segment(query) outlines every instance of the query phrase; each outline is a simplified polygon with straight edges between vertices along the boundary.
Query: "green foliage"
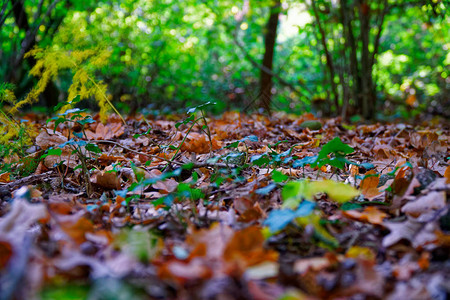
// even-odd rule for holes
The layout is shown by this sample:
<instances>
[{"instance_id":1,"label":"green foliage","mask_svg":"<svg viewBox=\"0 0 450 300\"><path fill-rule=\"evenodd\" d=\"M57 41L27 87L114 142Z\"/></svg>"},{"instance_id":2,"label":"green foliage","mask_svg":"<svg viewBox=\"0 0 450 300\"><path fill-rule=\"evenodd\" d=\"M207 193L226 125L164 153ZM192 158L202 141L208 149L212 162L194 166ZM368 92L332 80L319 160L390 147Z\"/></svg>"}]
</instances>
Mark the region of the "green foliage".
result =
<instances>
[{"instance_id":1,"label":"green foliage","mask_svg":"<svg viewBox=\"0 0 450 300\"><path fill-rule=\"evenodd\" d=\"M94 123L94 121L90 115L86 115L84 109L75 108L67 110L55 117L48 119L47 123L54 121L54 132L55 132L59 124L64 123L68 129L68 141L58 145L58 148L49 148L44 155L41 156L41 160L50 155L55 155L61 157L63 152L62 149L68 145L72 150L71 154L75 154L81 163L75 167L74 170L81 169L83 178L86 188L86 193L90 196L92 189L90 179L90 171L88 167L88 161L96 158L97 155L102 153L101 149L94 143L87 142L87 137L85 131L86 124ZM66 173L60 170L64 162L61 158L59 162L56 166L61 179L61 184L64 184L64 177ZM80 130L80 132L73 130L76 125Z\"/></svg>"},{"instance_id":2,"label":"green foliage","mask_svg":"<svg viewBox=\"0 0 450 300\"><path fill-rule=\"evenodd\" d=\"M159 114L163 109L175 110L214 99L218 105L207 108L216 112L235 107L242 108L252 106L258 95L258 79L260 72L250 61L260 62L264 51L263 33L271 1L250 1L248 10L235 1L143 1L59 1L46 17L47 2L38 12L39 0L23 1L29 24L34 28L37 43L42 52L38 59L42 67L33 67L32 74L38 75L37 84L28 97L24 98L35 80L24 76L29 70L29 59L23 60L18 68L13 63L19 61L21 45L28 33L16 24L12 13L7 15L0 34L0 82L19 80L17 94L21 104L34 103L49 79L54 81L70 103L75 95L96 99L104 114L111 101L125 109L152 103L148 110ZM445 17L446 9L442 1L419 5L414 1L401 1L389 0L378 51L374 58L373 74L379 99L387 99L402 103L410 95L416 95L418 103L402 110L425 109L429 103L448 92L448 35L450 23ZM332 110L329 100L332 80L340 84L338 90L341 107L345 83L352 84L357 82L351 78L343 78L340 73L349 68L348 48L343 48L346 42L338 4L326 0L317 2L318 16L326 35L326 45L335 64L336 74L331 80L327 70L327 63L316 19L309 1L286 1L283 5L274 62L274 72L301 92L295 93L278 79L274 79L274 107L290 112ZM383 7L376 1L370 5L370 32L369 51L373 50ZM353 26L359 58L361 45L359 17L356 1L347 3L355 15ZM87 56L77 67L67 61L77 61L77 55ZM319 100L323 107L309 107L314 100ZM106 96L106 84L112 97ZM236 48L236 41L244 46Z\"/></svg>"}]
</instances>

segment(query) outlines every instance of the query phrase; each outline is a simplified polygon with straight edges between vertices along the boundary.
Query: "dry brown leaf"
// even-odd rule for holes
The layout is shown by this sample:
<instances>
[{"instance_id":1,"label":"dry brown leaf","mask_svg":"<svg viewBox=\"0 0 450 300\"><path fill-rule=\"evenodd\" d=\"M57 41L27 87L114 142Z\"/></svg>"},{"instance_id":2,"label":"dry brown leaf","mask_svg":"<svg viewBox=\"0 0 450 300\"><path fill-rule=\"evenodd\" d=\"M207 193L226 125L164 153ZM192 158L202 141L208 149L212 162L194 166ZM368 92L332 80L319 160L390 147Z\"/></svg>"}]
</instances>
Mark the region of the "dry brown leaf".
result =
<instances>
[{"instance_id":1,"label":"dry brown leaf","mask_svg":"<svg viewBox=\"0 0 450 300\"><path fill-rule=\"evenodd\" d=\"M379 176L376 172L375 170L370 170L364 175L371 175L373 176L366 176L361 182L360 188L362 193L367 199L371 200L383 193L377 188L379 181ZM373 175L377 174L376 176Z\"/></svg>"},{"instance_id":2,"label":"dry brown leaf","mask_svg":"<svg viewBox=\"0 0 450 300\"><path fill-rule=\"evenodd\" d=\"M10 174L9 172L5 172L5 173L0 174L0 182L3 183L7 183L11 181L10 178Z\"/></svg>"},{"instance_id":3,"label":"dry brown leaf","mask_svg":"<svg viewBox=\"0 0 450 300\"><path fill-rule=\"evenodd\" d=\"M58 131L54 132L50 129L45 129L40 132L40 133L36 138L36 144L44 150L45 150L51 147L55 147L66 142L67 140L68 139L59 132Z\"/></svg>"},{"instance_id":4,"label":"dry brown leaf","mask_svg":"<svg viewBox=\"0 0 450 300\"><path fill-rule=\"evenodd\" d=\"M97 125L94 133L90 130L86 130L86 135L88 139L93 140L108 140L113 138L120 137L124 132L124 128L122 122L120 121L121 122L108 123L105 125L101 123L97 123Z\"/></svg>"},{"instance_id":5,"label":"dry brown leaf","mask_svg":"<svg viewBox=\"0 0 450 300\"><path fill-rule=\"evenodd\" d=\"M446 180L446 184L450 184L450 166L448 166L445 171L444 176Z\"/></svg>"},{"instance_id":6,"label":"dry brown leaf","mask_svg":"<svg viewBox=\"0 0 450 300\"><path fill-rule=\"evenodd\" d=\"M277 261L278 257L278 252L272 250L268 250L263 247L265 239L261 231L261 228L257 226L252 226L236 232L235 233L226 246L223 257L227 262L236 261L247 264L245 266L252 266L267 261Z\"/></svg>"},{"instance_id":7,"label":"dry brown leaf","mask_svg":"<svg viewBox=\"0 0 450 300\"><path fill-rule=\"evenodd\" d=\"M433 142L438 140L438 136L437 133L429 131L414 131L416 132L411 132L410 137L410 141L411 145L417 149L422 150L431 145L432 143Z\"/></svg>"},{"instance_id":8,"label":"dry brown leaf","mask_svg":"<svg viewBox=\"0 0 450 300\"><path fill-rule=\"evenodd\" d=\"M431 192L412 201L410 201L403 206L401 210L403 212L414 217L417 217L421 215L441 209L446 207L446 192L442 191L441 192L437 191L431 191Z\"/></svg>"},{"instance_id":9,"label":"dry brown leaf","mask_svg":"<svg viewBox=\"0 0 450 300\"><path fill-rule=\"evenodd\" d=\"M186 243L194 247L199 244L203 244L207 245L207 247L205 255L209 258L214 259L221 260L226 246L233 234L233 230L229 227L218 223L215 223L208 229L193 230L193 232L186 237Z\"/></svg>"},{"instance_id":10,"label":"dry brown leaf","mask_svg":"<svg viewBox=\"0 0 450 300\"><path fill-rule=\"evenodd\" d=\"M383 247L389 247L401 241L402 240L406 240L410 242L415 249L421 247L427 249L431 249L435 248L433 244L436 242L436 235L435 233L439 226L434 222L422 223L408 218L406 221L402 222L392 223L394 222L384 222L383 226L387 227L391 232L386 236L384 238L382 242Z\"/></svg>"},{"instance_id":11,"label":"dry brown leaf","mask_svg":"<svg viewBox=\"0 0 450 300\"><path fill-rule=\"evenodd\" d=\"M222 146L222 142L216 139L216 137L212 137L211 143L206 135L202 134L194 133L190 133L181 147L182 151L192 152L200 154L208 153L211 151L220 149Z\"/></svg>"},{"instance_id":12,"label":"dry brown leaf","mask_svg":"<svg viewBox=\"0 0 450 300\"><path fill-rule=\"evenodd\" d=\"M361 212L354 210L343 211L342 214L347 217L361 222L367 222L373 224L380 225L384 222L383 221L388 215L374 206L368 206Z\"/></svg>"},{"instance_id":13,"label":"dry brown leaf","mask_svg":"<svg viewBox=\"0 0 450 300\"><path fill-rule=\"evenodd\" d=\"M113 189L117 190L121 189L121 179L117 172L113 171L102 171L97 173L91 178L91 182L106 189Z\"/></svg>"},{"instance_id":14,"label":"dry brown leaf","mask_svg":"<svg viewBox=\"0 0 450 300\"><path fill-rule=\"evenodd\" d=\"M83 217L81 217L74 223L70 221L60 223L61 227L65 233L69 236L78 244L80 244L86 241L86 233L90 232L90 233L94 232L94 227L93 223L89 220Z\"/></svg>"}]
</instances>

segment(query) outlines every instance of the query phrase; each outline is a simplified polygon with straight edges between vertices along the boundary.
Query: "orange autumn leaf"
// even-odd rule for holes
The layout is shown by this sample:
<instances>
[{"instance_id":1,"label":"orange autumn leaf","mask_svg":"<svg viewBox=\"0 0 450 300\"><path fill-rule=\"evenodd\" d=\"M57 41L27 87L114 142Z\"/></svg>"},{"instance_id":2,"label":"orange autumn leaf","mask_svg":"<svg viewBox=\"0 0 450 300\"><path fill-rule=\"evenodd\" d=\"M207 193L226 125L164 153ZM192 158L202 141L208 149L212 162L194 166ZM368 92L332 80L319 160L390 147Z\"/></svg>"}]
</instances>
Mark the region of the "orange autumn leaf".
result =
<instances>
[{"instance_id":1,"label":"orange autumn leaf","mask_svg":"<svg viewBox=\"0 0 450 300\"><path fill-rule=\"evenodd\" d=\"M260 227L256 226L252 226L236 232L226 246L223 257L227 261L241 261L246 262L247 266L255 265L265 261L276 261L278 258L278 253L272 250L266 250L263 245L265 240Z\"/></svg>"},{"instance_id":2,"label":"orange autumn leaf","mask_svg":"<svg viewBox=\"0 0 450 300\"><path fill-rule=\"evenodd\" d=\"M364 211L360 212L355 210L343 211L343 215L346 217L362 222L367 222L372 224L381 225L383 221L383 219L387 217L387 214L381 211L375 207L373 206L369 206L364 209Z\"/></svg>"},{"instance_id":3,"label":"orange autumn leaf","mask_svg":"<svg viewBox=\"0 0 450 300\"><path fill-rule=\"evenodd\" d=\"M108 123L105 125L101 124L103 123L98 123L94 133L93 131L88 130L86 131L86 135L88 139L93 140L108 140L112 138L121 136L124 132L124 128L122 123L120 122L116 122L114 123Z\"/></svg>"},{"instance_id":4,"label":"orange autumn leaf","mask_svg":"<svg viewBox=\"0 0 450 300\"><path fill-rule=\"evenodd\" d=\"M381 193L377 186L378 186L379 182L379 176L374 169L370 171L369 171L364 175L366 175L362 181L360 187L362 193L366 198L371 200L372 199L381 194Z\"/></svg>"},{"instance_id":5,"label":"orange autumn leaf","mask_svg":"<svg viewBox=\"0 0 450 300\"><path fill-rule=\"evenodd\" d=\"M3 183L7 183L11 181L10 178L10 174L11 173L8 172L0 174L0 182Z\"/></svg>"},{"instance_id":6,"label":"orange autumn leaf","mask_svg":"<svg viewBox=\"0 0 450 300\"><path fill-rule=\"evenodd\" d=\"M423 270L427 270L428 269L430 265L430 261L431 255L429 252L423 252L417 262L418 266Z\"/></svg>"},{"instance_id":7,"label":"orange autumn leaf","mask_svg":"<svg viewBox=\"0 0 450 300\"><path fill-rule=\"evenodd\" d=\"M78 221L74 223L70 222L66 222L61 224L61 227L67 235L69 235L76 243L80 244L86 241L86 239L85 234L89 232L94 232L94 227L93 223L89 220L83 217L79 219L78 220Z\"/></svg>"},{"instance_id":8,"label":"orange autumn leaf","mask_svg":"<svg viewBox=\"0 0 450 300\"><path fill-rule=\"evenodd\" d=\"M203 244L207 245L207 247L205 255L209 258L216 259L220 259L228 242L232 236L233 232L231 228L227 226L223 226L218 223L215 223L208 229L193 230L193 232L187 236L186 241L187 244L194 248L199 244Z\"/></svg>"},{"instance_id":9,"label":"orange autumn leaf","mask_svg":"<svg viewBox=\"0 0 450 300\"><path fill-rule=\"evenodd\" d=\"M200 154L208 153L213 150L219 150L222 146L222 142L213 137L211 143L210 143L209 139L206 135L202 134L194 133L190 133L181 147L182 151L192 152Z\"/></svg>"},{"instance_id":10,"label":"orange autumn leaf","mask_svg":"<svg viewBox=\"0 0 450 300\"><path fill-rule=\"evenodd\" d=\"M50 202L48 205L48 209L54 213L58 214L67 215L71 214L72 212L73 206L69 203L61 201L53 201L55 202Z\"/></svg>"},{"instance_id":11,"label":"orange autumn leaf","mask_svg":"<svg viewBox=\"0 0 450 300\"><path fill-rule=\"evenodd\" d=\"M446 184L450 184L450 166L448 166L445 171L444 176L446 179Z\"/></svg>"}]
</instances>

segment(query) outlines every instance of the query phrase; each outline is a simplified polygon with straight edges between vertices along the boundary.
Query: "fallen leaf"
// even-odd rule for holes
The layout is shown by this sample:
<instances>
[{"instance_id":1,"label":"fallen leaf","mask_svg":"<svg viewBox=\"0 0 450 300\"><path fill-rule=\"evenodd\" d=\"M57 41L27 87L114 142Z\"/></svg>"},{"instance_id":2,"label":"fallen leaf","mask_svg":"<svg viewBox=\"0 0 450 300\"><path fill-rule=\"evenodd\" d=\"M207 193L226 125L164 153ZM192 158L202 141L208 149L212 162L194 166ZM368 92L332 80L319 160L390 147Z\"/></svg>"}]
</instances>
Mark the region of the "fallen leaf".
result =
<instances>
[{"instance_id":1,"label":"fallen leaf","mask_svg":"<svg viewBox=\"0 0 450 300\"><path fill-rule=\"evenodd\" d=\"M267 261L277 261L278 257L278 253L272 250L266 250L263 246L265 240L260 227L256 226L251 226L239 231L235 232L226 246L224 252L224 256L225 261L231 261L236 260L244 263L248 266L252 266Z\"/></svg>"},{"instance_id":2,"label":"fallen leaf","mask_svg":"<svg viewBox=\"0 0 450 300\"><path fill-rule=\"evenodd\" d=\"M5 172L5 173L0 174L0 182L3 183L9 183L11 181L10 178L10 174L9 172Z\"/></svg>"},{"instance_id":3,"label":"fallen leaf","mask_svg":"<svg viewBox=\"0 0 450 300\"><path fill-rule=\"evenodd\" d=\"M120 137L124 132L124 128L122 123L119 119L119 122L109 123L108 123L104 125L103 123L99 122L96 127L95 132L88 130L85 131L86 135L89 140L109 140L116 137Z\"/></svg>"},{"instance_id":4,"label":"fallen leaf","mask_svg":"<svg viewBox=\"0 0 450 300\"><path fill-rule=\"evenodd\" d=\"M425 223L418 222L414 220L408 218L406 221L394 223L395 222L384 222L383 226L387 227L391 232L386 236L384 238L382 242L383 247L389 247L403 240L409 241L414 248L422 247L426 249L431 249L435 248L434 241L435 243L437 239L435 233L438 228L437 224L433 222Z\"/></svg>"},{"instance_id":5,"label":"fallen leaf","mask_svg":"<svg viewBox=\"0 0 450 300\"><path fill-rule=\"evenodd\" d=\"M208 153L211 151L220 149L222 146L222 142L213 137L212 138L211 143L207 136L203 134L194 133L190 133L181 147L182 151L192 152L200 154L204 153Z\"/></svg>"},{"instance_id":6,"label":"fallen leaf","mask_svg":"<svg viewBox=\"0 0 450 300\"><path fill-rule=\"evenodd\" d=\"M439 192L441 191L432 191L427 194L416 199L408 202L402 207L401 211L413 217L418 217L421 215L436 211L437 210L445 208L447 204L446 197L446 191Z\"/></svg>"},{"instance_id":7,"label":"fallen leaf","mask_svg":"<svg viewBox=\"0 0 450 300\"><path fill-rule=\"evenodd\" d=\"M358 246L351 246L347 251L345 255L346 257L350 258L359 259L363 259L375 262L376 256L376 254L371 248Z\"/></svg>"},{"instance_id":8,"label":"fallen leaf","mask_svg":"<svg viewBox=\"0 0 450 300\"><path fill-rule=\"evenodd\" d=\"M446 170L445 171L444 176L446 180L446 184L450 184L450 166L447 166Z\"/></svg>"},{"instance_id":9,"label":"fallen leaf","mask_svg":"<svg viewBox=\"0 0 450 300\"><path fill-rule=\"evenodd\" d=\"M71 237L77 244L81 244L86 241L86 237L85 234L89 232L91 233L94 232L94 227L93 223L89 220L83 217L81 217L74 223L70 221L66 222L61 222L61 227L67 235Z\"/></svg>"},{"instance_id":10,"label":"fallen leaf","mask_svg":"<svg viewBox=\"0 0 450 300\"><path fill-rule=\"evenodd\" d=\"M385 219L388 215L374 206L369 206L364 209L364 211L360 212L356 210L350 210L342 211L342 214L346 217L362 222L366 222L377 225L381 225L383 223L383 219Z\"/></svg>"},{"instance_id":11,"label":"fallen leaf","mask_svg":"<svg viewBox=\"0 0 450 300\"><path fill-rule=\"evenodd\" d=\"M380 181L379 174L377 174L375 170L371 170L366 173L364 178L361 182L360 188L362 193L367 199L371 200L383 193L378 189L379 179Z\"/></svg>"},{"instance_id":12,"label":"fallen leaf","mask_svg":"<svg viewBox=\"0 0 450 300\"><path fill-rule=\"evenodd\" d=\"M91 182L97 185L106 189L113 190L120 190L121 188L121 180L119 175L114 171L101 171L97 173L91 178Z\"/></svg>"},{"instance_id":13,"label":"fallen leaf","mask_svg":"<svg viewBox=\"0 0 450 300\"><path fill-rule=\"evenodd\" d=\"M327 194L330 198L332 200L339 203L344 203L349 201L353 199L361 193L352 186L341 182L337 182L332 180L324 180L322 181L315 181L310 183L309 189L312 194L316 194L321 192Z\"/></svg>"}]
</instances>

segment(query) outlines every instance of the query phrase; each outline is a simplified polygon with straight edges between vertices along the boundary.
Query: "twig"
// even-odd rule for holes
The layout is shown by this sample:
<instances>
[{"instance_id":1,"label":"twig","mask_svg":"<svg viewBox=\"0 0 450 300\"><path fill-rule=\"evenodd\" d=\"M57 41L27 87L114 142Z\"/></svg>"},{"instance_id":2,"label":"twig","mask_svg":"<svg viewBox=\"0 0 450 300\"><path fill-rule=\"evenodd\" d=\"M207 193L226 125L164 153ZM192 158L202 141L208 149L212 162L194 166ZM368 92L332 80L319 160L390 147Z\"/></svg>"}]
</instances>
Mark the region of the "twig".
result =
<instances>
[{"instance_id":1,"label":"twig","mask_svg":"<svg viewBox=\"0 0 450 300\"><path fill-rule=\"evenodd\" d=\"M49 176L52 172L53 171L50 171L45 173L39 174L34 174L17 180L9 183L0 183L0 195L6 195L11 192L11 190L17 187L33 183L34 182L40 180L45 177Z\"/></svg>"}]
</instances>

